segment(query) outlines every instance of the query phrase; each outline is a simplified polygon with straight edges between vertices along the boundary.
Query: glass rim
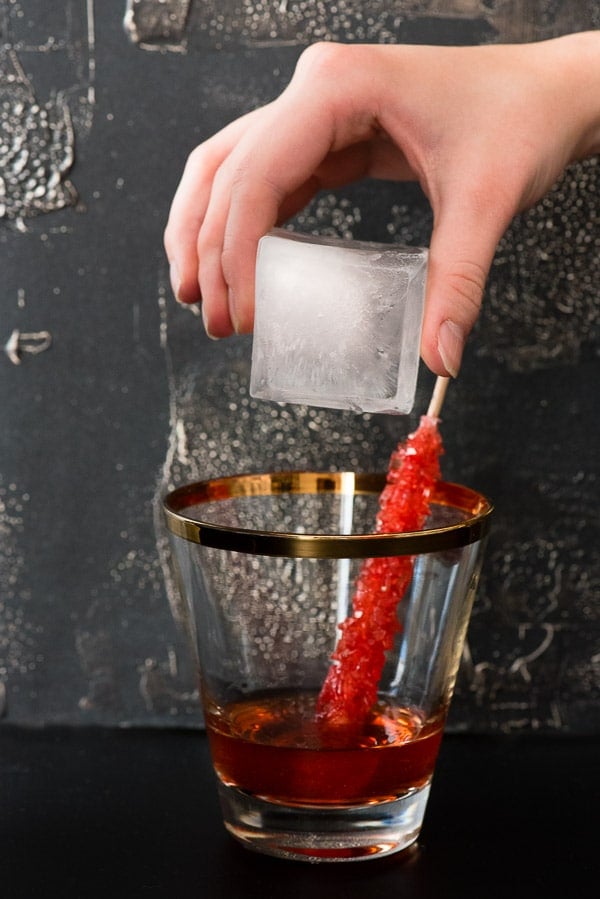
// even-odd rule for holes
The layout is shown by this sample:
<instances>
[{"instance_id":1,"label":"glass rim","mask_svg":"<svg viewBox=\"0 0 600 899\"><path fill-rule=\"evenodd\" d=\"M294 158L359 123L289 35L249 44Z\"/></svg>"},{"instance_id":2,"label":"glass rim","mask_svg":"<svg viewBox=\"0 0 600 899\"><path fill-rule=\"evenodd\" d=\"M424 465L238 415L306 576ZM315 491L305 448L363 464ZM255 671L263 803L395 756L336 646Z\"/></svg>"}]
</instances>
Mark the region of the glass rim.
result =
<instances>
[{"instance_id":1,"label":"glass rim","mask_svg":"<svg viewBox=\"0 0 600 899\"><path fill-rule=\"evenodd\" d=\"M380 494L386 482L386 473L370 473L307 471L283 471L276 472L236 475L189 483L168 492L162 501L168 530L176 536L202 546L257 555L312 558L362 558L421 554L460 548L476 542L488 534L493 506L487 498L473 489L452 482L438 481L430 500L437 505L455 508L464 513L466 518L452 524L424 529L416 532L347 534L299 533L223 525L188 516L185 510L204 503L244 497L271 496L289 494L350 494L355 495Z\"/></svg>"}]
</instances>

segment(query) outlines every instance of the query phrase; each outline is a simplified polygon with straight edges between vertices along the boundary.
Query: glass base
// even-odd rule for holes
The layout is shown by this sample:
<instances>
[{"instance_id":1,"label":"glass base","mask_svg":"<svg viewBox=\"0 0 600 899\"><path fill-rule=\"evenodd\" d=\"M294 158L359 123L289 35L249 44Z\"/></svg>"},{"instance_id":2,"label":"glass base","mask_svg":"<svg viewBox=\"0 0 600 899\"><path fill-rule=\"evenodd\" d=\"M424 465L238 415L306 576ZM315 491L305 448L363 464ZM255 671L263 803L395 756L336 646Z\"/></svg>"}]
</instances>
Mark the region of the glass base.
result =
<instances>
[{"instance_id":1,"label":"glass base","mask_svg":"<svg viewBox=\"0 0 600 899\"><path fill-rule=\"evenodd\" d=\"M236 788L219 782L219 791L225 826L229 832L247 848L262 853L284 858L314 862L334 862L357 861L379 858L402 850L414 843L420 833L430 789L430 784L395 800L359 806L293 806L269 802L250 795Z\"/></svg>"}]
</instances>

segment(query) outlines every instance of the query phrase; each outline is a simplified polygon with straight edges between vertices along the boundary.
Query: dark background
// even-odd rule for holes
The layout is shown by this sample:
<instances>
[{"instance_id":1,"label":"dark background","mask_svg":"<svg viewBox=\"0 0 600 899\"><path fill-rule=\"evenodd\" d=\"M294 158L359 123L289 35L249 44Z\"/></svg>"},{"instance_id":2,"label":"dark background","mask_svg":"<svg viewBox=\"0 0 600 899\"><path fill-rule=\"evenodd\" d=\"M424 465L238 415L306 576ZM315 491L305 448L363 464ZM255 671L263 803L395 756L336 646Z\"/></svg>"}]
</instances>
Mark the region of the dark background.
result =
<instances>
[{"instance_id":1,"label":"dark background","mask_svg":"<svg viewBox=\"0 0 600 899\"><path fill-rule=\"evenodd\" d=\"M194 726L201 724L190 652L180 625L159 500L169 486L219 473L304 466L383 468L395 443L414 426L427 401L432 377L422 370L415 412L407 418L386 418L256 403L247 396L251 339L207 341L195 311L178 307L170 293L161 238L172 196L191 148L232 119L277 95L287 83L303 47L316 40L452 43L527 41L600 26L596 0L463 0L296 2L112 0L0 0L0 402L0 707L5 723ZM548 197L514 222L497 250L483 311L444 409L445 475L489 494L497 511L449 725L454 731L598 733L599 725L599 623L600 567L598 386L600 382L598 158L571 167ZM427 203L415 187L367 183L320 197L294 222L299 229L365 239L427 244L432 220Z\"/></svg>"}]
</instances>

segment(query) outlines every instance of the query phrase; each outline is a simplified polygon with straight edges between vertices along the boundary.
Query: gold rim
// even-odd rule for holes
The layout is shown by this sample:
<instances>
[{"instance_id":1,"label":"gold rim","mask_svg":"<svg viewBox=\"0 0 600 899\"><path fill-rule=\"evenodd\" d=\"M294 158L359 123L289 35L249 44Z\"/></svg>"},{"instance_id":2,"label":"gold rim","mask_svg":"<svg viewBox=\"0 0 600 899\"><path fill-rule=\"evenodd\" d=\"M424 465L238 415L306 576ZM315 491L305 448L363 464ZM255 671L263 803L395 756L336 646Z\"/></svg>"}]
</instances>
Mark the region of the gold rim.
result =
<instances>
[{"instance_id":1,"label":"gold rim","mask_svg":"<svg viewBox=\"0 0 600 899\"><path fill-rule=\"evenodd\" d=\"M176 536L197 544L218 549L270 556L317 558L358 558L409 555L460 548L482 539L488 532L493 507L487 498L470 488L447 482L437 482L431 501L439 505L456 508L465 514L465 519L455 524L413 532L389 534L312 534L231 527L212 523L188 516L185 510L207 503L235 498L290 494L346 493L361 494L379 494L385 483L385 474L357 474L350 472L287 471L261 474L244 474L188 484L169 492L162 502L168 528Z\"/></svg>"}]
</instances>

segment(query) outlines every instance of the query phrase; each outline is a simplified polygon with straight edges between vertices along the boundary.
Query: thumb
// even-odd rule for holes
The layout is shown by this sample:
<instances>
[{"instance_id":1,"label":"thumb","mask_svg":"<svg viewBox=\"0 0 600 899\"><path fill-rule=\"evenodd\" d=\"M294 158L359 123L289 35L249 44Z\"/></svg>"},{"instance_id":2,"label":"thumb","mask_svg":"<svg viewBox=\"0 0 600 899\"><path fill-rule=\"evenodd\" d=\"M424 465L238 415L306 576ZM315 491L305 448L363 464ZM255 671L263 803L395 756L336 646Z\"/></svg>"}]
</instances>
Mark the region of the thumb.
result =
<instances>
[{"instance_id":1,"label":"thumb","mask_svg":"<svg viewBox=\"0 0 600 899\"><path fill-rule=\"evenodd\" d=\"M453 205L435 220L430 246L424 317L421 344L421 354L425 363L435 374L456 377L459 371L465 342L479 314L486 281L498 242L508 224L506 216L495 216L475 205L462 202Z\"/></svg>"}]
</instances>

